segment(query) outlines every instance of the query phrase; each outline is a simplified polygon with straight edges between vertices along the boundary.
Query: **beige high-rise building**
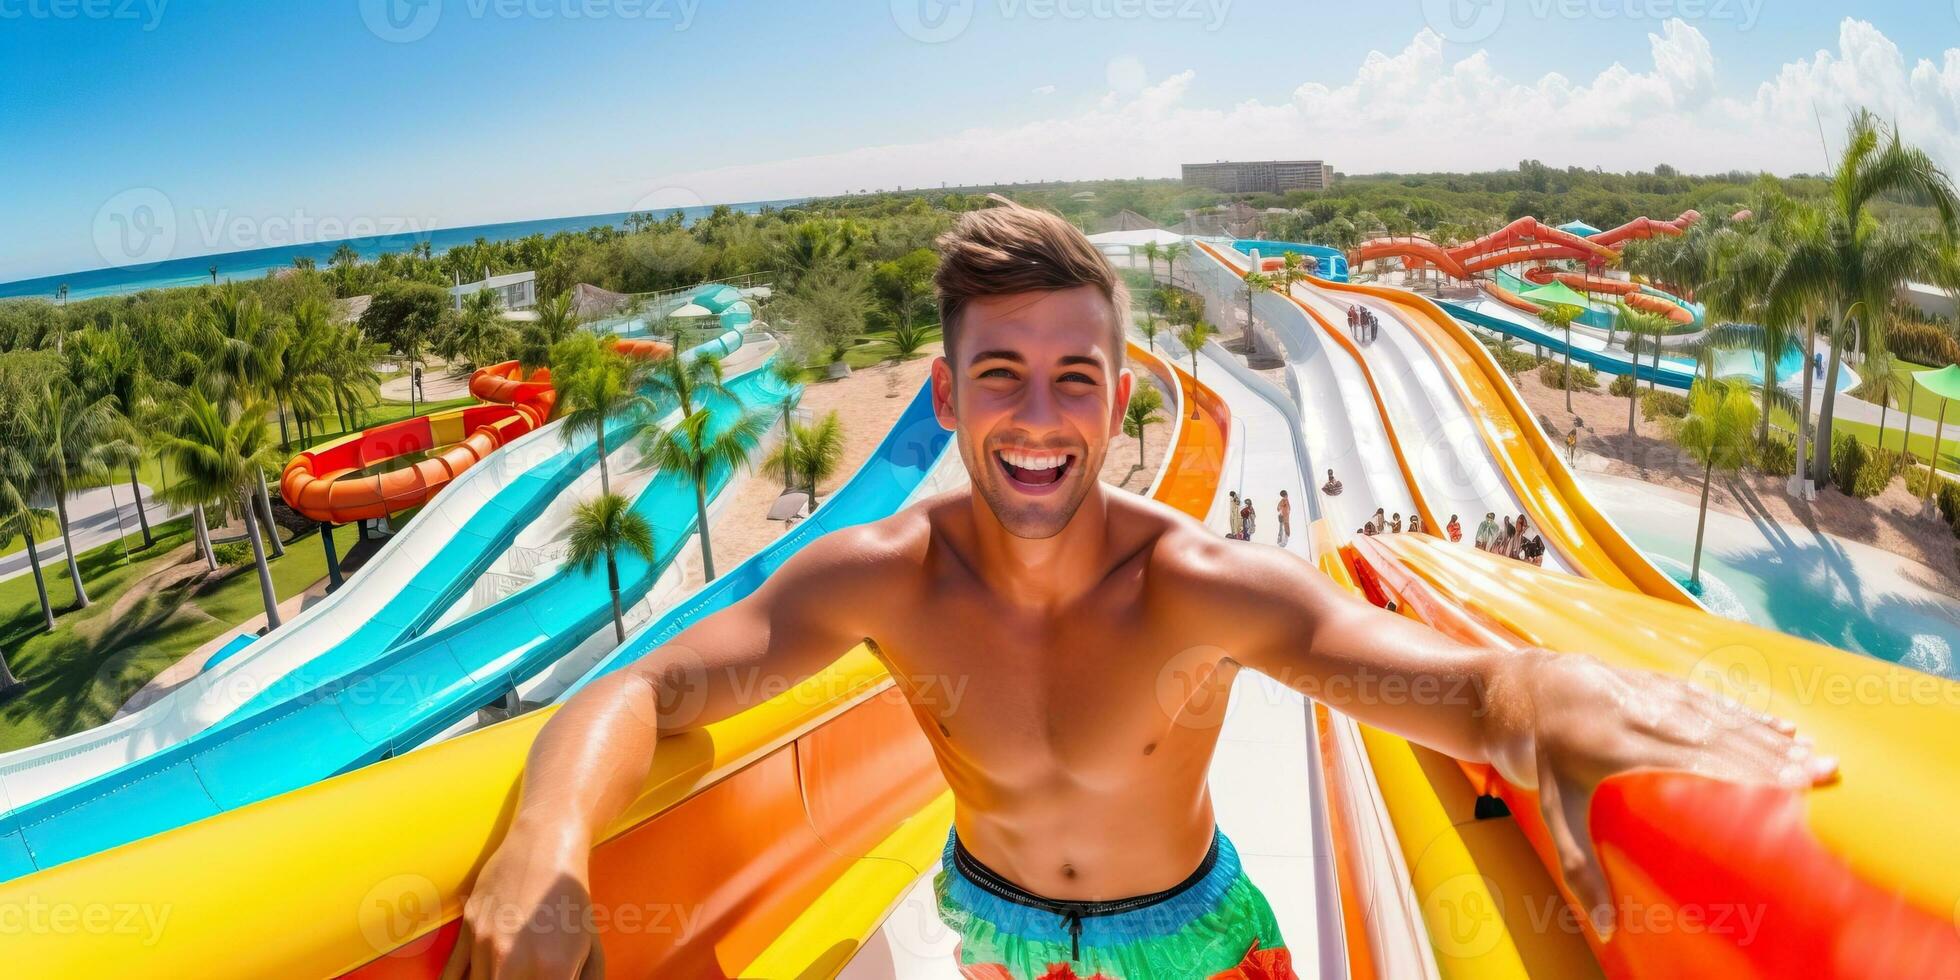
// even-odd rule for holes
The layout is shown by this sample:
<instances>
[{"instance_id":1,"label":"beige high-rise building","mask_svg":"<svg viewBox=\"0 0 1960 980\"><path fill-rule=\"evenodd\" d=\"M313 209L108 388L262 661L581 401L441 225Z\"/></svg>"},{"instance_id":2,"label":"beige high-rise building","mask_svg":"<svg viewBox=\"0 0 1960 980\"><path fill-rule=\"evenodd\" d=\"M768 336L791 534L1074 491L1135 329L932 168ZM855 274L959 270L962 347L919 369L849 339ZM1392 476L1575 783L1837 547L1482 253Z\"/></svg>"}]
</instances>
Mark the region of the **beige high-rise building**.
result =
<instances>
[{"instance_id":1,"label":"beige high-rise building","mask_svg":"<svg viewBox=\"0 0 1960 980\"><path fill-rule=\"evenodd\" d=\"M1332 171L1322 160L1293 160L1289 161L1224 161L1182 165L1183 182L1189 186L1202 187L1227 193L1275 193L1292 190L1324 190L1331 181Z\"/></svg>"}]
</instances>

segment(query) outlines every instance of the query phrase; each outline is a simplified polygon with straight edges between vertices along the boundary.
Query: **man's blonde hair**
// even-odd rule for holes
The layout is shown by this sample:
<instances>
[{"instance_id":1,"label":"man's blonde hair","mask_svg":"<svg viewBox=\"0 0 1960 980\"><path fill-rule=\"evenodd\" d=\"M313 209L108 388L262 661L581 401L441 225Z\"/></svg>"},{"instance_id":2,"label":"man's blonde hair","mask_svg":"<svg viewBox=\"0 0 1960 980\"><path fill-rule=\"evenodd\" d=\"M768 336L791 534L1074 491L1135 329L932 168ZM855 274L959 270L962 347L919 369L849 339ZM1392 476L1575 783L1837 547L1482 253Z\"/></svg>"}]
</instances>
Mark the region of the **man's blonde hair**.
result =
<instances>
[{"instance_id":1,"label":"man's blonde hair","mask_svg":"<svg viewBox=\"0 0 1960 980\"><path fill-rule=\"evenodd\" d=\"M943 332L949 356L956 345L960 318L969 302L978 297L1094 286L1110 304L1115 334L1114 356L1120 366L1124 353L1124 330L1130 295L1124 283L1102 254L1079 229L1053 213L1017 205L998 198L1004 205L962 214L953 229L936 240L941 260L935 279Z\"/></svg>"}]
</instances>

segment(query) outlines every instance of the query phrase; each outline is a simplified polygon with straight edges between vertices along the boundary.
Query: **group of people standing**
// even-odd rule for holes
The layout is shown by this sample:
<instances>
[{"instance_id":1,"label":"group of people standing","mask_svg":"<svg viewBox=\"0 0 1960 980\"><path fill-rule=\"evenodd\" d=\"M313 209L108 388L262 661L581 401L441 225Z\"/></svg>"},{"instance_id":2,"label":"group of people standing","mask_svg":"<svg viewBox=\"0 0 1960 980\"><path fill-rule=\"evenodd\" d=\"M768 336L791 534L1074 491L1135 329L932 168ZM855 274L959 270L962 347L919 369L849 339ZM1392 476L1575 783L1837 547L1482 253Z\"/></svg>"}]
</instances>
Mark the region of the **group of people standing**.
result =
<instances>
[{"instance_id":1,"label":"group of people standing","mask_svg":"<svg viewBox=\"0 0 1960 980\"><path fill-rule=\"evenodd\" d=\"M1526 515L1519 514L1514 522L1510 517L1503 517L1501 527L1494 512L1488 512L1476 533L1474 544L1477 549L1542 566L1546 547L1540 535L1530 532Z\"/></svg>"},{"instance_id":2,"label":"group of people standing","mask_svg":"<svg viewBox=\"0 0 1960 980\"><path fill-rule=\"evenodd\" d=\"M1374 311L1356 304L1348 307L1347 318L1351 336L1360 343L1372 342L1379 334L1379 322Z\"/></svg>"},{"instance_id":3,"label":"group of people standing","mask_svg":"<svg viewBox=\"0 0 1960 980\"><path fill-rule=\"evenodd\" d=\"M1227 536L1237 540L1250 541L1255 530L1257 519L1255 506L1249 495L1242 499L1238 491L1230 491L1229 496L1229 509L1230 529ZM1276 544L1284 548L1290 540L1291 503L1286 490L1280 490L1275 512L1277 527Z\"/></svg>"}]
</instances>

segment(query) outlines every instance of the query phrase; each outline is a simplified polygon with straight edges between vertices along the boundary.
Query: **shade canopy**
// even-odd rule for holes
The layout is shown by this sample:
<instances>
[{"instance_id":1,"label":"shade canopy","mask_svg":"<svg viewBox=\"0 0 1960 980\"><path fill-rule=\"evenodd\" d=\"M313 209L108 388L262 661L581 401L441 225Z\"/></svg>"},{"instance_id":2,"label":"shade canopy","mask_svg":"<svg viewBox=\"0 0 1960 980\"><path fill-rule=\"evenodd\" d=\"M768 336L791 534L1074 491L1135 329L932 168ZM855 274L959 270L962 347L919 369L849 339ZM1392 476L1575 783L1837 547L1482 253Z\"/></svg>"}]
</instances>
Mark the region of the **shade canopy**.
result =
<instances>
[{"instance_id":1,"label":"shade canopy","mask_svg":"<svg viewBox=\"0 0 1960 980\"><path fill-rule=\"evenodd\" d=\"M1960 399L1960 365L1950 365L1944 368L1915 372L1913 376L1916 382L1941 398L1952 399Z\"/></svg>"},{"instance_id":2,"label":"shade canopy","mask_svg":"<svg viewBox=\"0 0 1960 980\"><path fill-rule=\"evenodd\" d=\"M1583 310L1590 307L1586 298L1557 279L1546 284L1525 290L1518 294L1522 298L1541 305L1554 304L1570 306Z\"/></svg>"},{"instance_id":3,"label":"shade canopy","mask_svg":"<svg viewBox=\"0 0 1960 980\"><path fill-rule=\"evenodd\" d=\"M1581 220L1573 220L1557 226L1558 230L1585 237L1601 234L1601 230Z\"/></svg>"}]
</instances>

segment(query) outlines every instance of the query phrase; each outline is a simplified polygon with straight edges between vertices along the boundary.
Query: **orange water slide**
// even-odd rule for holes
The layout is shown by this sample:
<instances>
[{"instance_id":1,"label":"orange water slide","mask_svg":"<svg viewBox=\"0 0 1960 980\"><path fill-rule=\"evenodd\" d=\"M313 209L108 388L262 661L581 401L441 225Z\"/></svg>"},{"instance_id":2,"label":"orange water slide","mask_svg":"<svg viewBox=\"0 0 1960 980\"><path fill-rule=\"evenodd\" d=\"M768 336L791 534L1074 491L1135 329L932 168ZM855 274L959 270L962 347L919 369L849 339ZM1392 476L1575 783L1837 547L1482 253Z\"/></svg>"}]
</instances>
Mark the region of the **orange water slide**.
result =
<instances>
[{"instance_id":1,"label":"orange water slide","mask_svg":"<svg viewBox=\"0 0 1960 980\"><path fill-rule=\"evenodd\" d=\"M1434 266L1459 279L1470 279L1477 273L1516 263L1562 259L1582 261L1610 261L1618 259L1618 246L1626 240L1664 235L1680 235L1701 216L1691 209L1672 221L1657 221L1644 216L1593 236L1582 236L1550 226L1531 216L1520 217L1494 232L1448 249L1423 236L1407 236L1373 239L1359 245L1350 256L1350 262L1357 265L1370 260L1397 257Z\"/></svg>"},{"instance_id":2,"label":"orange water slide","mask_svg":"<svg viewBox=\"0 0 1960 980\"><path fill-rule=\"evenodd\" d=\"M1581 292L1612 295L1631 308L1663 316L1675 323L1689 324L1694 322L1694 313L1682 305L1643 291L1639 285L1631 282L1573 273L1557 272L1543 268L1535 268L1524 271L1523 278L1540 286L1555 280Z\"/></svg>"},{"instance_id":3,"label":"orange water slide","mask_svg":"<svg viewBox=\"0 0 1960 980\"><path fill-rule=\"evenodd\" d=\"M410 418L353 433L303 451L290 459L279 480L282 496L290 507L312 520L335 524L382 518L422 505L458 476L502 446L546 423L556 402L548 368L526 374L516 360L478 369L470 378L469 391L486 403ZM616 349L633 357L654 358L672 352L668 344L647 340L619 340ZM370 473L369 468L411 454L428 454L408 465Z\"/></svg>"}]
</instances>

